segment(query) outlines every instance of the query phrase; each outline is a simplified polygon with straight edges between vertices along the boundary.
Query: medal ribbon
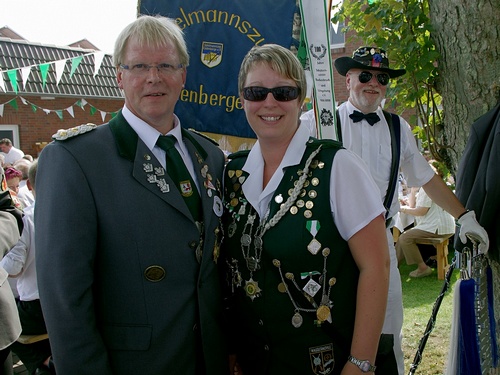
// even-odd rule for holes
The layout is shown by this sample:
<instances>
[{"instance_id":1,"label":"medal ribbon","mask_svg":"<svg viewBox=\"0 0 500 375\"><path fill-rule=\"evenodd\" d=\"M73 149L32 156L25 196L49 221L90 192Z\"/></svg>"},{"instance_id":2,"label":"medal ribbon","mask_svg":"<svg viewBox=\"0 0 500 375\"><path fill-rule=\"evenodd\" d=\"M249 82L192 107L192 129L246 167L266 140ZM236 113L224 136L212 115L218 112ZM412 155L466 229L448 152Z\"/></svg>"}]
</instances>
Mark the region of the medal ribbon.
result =
<instances>
[{"instance_id":1,"label":"medal ribbon","mask_svg":"<svg viewBox=\"0 0 500 375\"><path fill-rule=\"evenodd\" d=\"M308 230L311 234L314 238L318 232L320 228L320 224L318 220L309 220L308 222L307 220L306 226Z\"/></svg>"},{"instance_id":2,"label":"medal ribbon","mask_svg":"<svg viewBox=\"0 0 500 375\"><path fill-rule=\"evenodd\" d=\"M305 278L314 276L315 275L321 275L321 273L317 271L312 271L310 272L302 272L301 275L301 279L305 279Z\"/></svg>"}]
</instances>

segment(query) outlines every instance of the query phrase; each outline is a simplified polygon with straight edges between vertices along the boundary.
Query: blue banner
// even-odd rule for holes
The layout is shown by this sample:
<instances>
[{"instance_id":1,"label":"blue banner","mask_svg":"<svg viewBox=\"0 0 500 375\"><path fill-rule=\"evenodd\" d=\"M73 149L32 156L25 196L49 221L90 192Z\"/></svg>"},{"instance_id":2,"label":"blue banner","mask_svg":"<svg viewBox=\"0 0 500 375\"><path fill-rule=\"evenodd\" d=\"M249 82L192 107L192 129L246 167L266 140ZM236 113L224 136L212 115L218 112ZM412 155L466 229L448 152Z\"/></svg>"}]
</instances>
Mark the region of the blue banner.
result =
<instances>
[{"instance_id":1,"label":"blue banner","mask_svg":"<svg viewBox=\"0 0 500 375\"><path fill-rule=\"evenodd\" d=\"M181 120L183 127L192 128L199 131L250 138L256 137L248 124L239 97L237 85L239 68L246 53L255 45L274 43L290 48L298 42L292 38L293 22L297 9L295 0L149 0L139 0L139 13L144 14L166 16L175 19L185 34L190 56L190 65L187 71L187 81L175 111Z\"/></svg>"}]
</instances>

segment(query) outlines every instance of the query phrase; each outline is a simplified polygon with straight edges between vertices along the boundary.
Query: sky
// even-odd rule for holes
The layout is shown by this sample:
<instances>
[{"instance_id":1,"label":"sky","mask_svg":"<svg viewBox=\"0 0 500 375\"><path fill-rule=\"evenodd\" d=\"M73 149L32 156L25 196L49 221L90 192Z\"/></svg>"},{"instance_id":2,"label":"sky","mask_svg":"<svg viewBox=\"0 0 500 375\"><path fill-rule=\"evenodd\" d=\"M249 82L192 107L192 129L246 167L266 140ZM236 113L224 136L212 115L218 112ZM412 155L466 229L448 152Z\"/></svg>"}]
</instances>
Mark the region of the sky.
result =
<instances>
[{"instance_id":1,"label":"sky","mask_svg":"<svg viewBox=\"0 0 500 375\"><path fill-rule=\"evenodd\" d=\"M125 26L136 19L138 0L5 0L0 0L0 27L7 26L28 41L63 46L85 39L89 41L102 51L113 54L114 43L118 35ZM341 0L334 0L334 4Z\"/></svg>"},{"instance_id":2,"label":"sky","mask_svg":"<svg viewBox=\"0 0 500 375\"><path fill-rule=\"evenodd\" d=\"M7 26L28 41L64 46L85 38L105 53L113 53L114 43L118 35L124 27L136 19L138 0L82 0L78 1L72 0L0 0L0 27Z\"/></svg>"}]
</instances>

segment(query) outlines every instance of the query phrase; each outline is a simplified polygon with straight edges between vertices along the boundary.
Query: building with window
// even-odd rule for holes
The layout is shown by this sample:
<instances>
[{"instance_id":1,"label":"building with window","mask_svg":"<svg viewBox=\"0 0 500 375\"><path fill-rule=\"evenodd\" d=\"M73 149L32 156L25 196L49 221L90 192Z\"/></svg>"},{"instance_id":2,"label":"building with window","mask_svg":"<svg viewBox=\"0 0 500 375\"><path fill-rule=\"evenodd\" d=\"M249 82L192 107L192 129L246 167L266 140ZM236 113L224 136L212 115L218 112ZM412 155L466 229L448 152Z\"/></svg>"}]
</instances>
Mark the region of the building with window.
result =
<instances>
[{"instance_id":1,"label":"building with window","mask_svg":"<svg viewBox=\"0 0 500 375\"><path fill-rule=\"evenodd\" d=\"M3 27L0 31L0 137L12 139L14 146L35 157L58 129L71 127L90 122L100 124L109 121L112 117L123 105L123 96L116 83L115 72L111 55L104 54L89 42L85 40L77 42L71 46L60 46L31 43L25 40L9 28Z\"/></svg>"}]
</instances>

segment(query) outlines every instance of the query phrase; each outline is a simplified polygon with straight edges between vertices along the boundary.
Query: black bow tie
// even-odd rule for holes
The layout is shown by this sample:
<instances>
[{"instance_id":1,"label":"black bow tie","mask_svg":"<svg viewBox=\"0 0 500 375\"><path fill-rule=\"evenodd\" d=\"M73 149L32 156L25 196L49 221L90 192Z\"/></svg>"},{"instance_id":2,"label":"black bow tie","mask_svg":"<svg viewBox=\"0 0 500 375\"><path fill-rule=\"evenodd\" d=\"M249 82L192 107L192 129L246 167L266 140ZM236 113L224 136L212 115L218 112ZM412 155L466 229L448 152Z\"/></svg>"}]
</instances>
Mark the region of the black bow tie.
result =
<instances>
[{"instance_id":1,"label":"black bow tie","mask_svg":"<svg viewBox=\"0 0 500 375\"><path fill-rule=\"evenodd\" d=\"M380 121L380 117L375 113L372 113L364 114L361 112L355 110L352 114L348 115L353 121L354 123L362 121L364 119L366 119L368 123L372 126L377 122Z\"/></svg>"}]
</instances>

